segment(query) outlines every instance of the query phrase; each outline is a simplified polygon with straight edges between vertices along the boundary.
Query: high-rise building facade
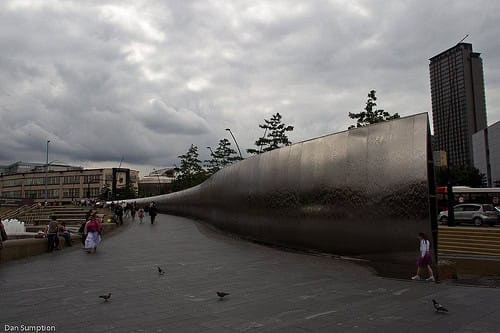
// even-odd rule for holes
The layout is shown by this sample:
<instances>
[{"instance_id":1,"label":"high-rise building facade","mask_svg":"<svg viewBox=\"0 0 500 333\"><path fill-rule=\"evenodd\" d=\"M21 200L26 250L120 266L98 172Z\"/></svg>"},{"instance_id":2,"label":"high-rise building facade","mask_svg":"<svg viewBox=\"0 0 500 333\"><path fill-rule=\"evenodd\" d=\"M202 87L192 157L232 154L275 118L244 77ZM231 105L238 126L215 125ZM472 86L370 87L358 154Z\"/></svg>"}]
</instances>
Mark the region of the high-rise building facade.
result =
<instances>
[{"instance_id":1,"label":"high-rise building facade","mask_svg":"<svg viewBox=\"0 0 500 333\"><path fill-rule=\"evenodd\" d=\"M483 130L479 131L473 135L474 166L482 173L486 176L487 186L490 187L500 187L500 121L499 121Z\"/></svg>"},{"instance_id":2,"label":"high-rise building facade","mask_svg":"<svg viewBox=\"0 0 500 333\"><path fill-rule=\"evenodd\" d=\"M473 52L471 43L461 43L435 56L430 59L430 76L434 137L434 150L446 151L449 165L473 165L473 156L472 135L477 132L486 128L487 124L482 60L479 53Z\"/></svg>"}]
</instances>

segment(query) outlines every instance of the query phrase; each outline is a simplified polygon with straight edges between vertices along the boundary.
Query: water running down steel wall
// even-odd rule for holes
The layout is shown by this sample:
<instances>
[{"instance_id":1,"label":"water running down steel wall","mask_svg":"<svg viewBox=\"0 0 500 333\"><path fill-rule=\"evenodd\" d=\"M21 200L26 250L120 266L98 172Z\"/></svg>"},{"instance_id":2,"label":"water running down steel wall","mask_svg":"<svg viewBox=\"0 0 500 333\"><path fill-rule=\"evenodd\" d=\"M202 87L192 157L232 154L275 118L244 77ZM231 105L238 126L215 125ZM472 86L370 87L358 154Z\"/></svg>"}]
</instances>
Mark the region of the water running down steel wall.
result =
<instances>
[{"instance_id":1,"label":"water running down steel wall","mask_svg":"<svg viewBox=\"0 0 500 333\"><path fill-rule=\"evenodd\" d=\"M436 229L434 207L431 203L429 193L433 193L433 180L429 186L428 171L433 172L430 157L430 135L427 113L413 116L338 133L314 139L248 158L219 171L201 185L180 192L137 200L138 204L155 200L161 212L199 218L222 229L264 242L306 249L314 249L331 253L349 255L398 254L418 249L417 234L422 231L432 236L432 230Z\"/></svg>"}]
</instances>

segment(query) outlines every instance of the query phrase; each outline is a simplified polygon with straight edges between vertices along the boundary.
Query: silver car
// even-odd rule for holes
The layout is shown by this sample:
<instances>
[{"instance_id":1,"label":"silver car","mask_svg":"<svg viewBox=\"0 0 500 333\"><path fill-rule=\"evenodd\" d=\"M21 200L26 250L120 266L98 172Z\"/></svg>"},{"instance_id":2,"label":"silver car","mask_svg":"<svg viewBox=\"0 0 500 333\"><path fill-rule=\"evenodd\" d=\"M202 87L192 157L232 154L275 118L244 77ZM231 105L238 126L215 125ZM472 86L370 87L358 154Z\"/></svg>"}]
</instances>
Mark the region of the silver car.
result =
<instances>
[{"instance_id":1,"label":"silver car","mask_svg":"<svg viewBox=\"0 0 500 333\"><path fill-rule=\"evenodd\" d=\"M454 206L454 215L456 224L463 223L472 223L477 226L487 223L491 226L498 223L500 215L493 205L489 204L461 204ZM448 220L448 211L441 211L438 216L438 221L443 224L446 224Z\"/></svg>"}]
</instances>

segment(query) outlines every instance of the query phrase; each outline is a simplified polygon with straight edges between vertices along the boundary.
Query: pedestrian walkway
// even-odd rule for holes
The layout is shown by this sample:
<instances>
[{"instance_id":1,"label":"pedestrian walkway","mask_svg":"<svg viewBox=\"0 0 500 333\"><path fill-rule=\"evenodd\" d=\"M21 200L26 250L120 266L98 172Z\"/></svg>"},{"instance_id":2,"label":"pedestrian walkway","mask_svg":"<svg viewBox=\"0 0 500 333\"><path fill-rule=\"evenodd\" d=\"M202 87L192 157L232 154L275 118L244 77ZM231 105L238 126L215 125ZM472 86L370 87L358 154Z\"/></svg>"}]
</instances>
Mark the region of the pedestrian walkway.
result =
<instances>
[{"instance_id":1,"label":"pedestrian walkway","mask_svg":"<svg viewBox=\"0 0 500 333\"><path fill-rule=\"evenodd\" d=\"M62 251L2 264L0 268L0 330L23 325L43 325L56 328L56 332L305 332L389 332L422 332L481 331L498 332L500 325L500 290L382 278L374 275L370 269L348 261L284 251L241 240L213 230L204 224L184 218L158 214L156 223L152 226L147 218L142 225L134 223L121 232L105 237L96 254L86 254L79 250ZM431 299L436 299L451 311L447 314L435 314ZM215 291L226 291L231 294L220 301ZM113 295L107 303L97 296L109 293ZM158 275L156 264L166 271L164 275ZM409 278L415 272L407 272Z\"/></svg>"}]
</instances>

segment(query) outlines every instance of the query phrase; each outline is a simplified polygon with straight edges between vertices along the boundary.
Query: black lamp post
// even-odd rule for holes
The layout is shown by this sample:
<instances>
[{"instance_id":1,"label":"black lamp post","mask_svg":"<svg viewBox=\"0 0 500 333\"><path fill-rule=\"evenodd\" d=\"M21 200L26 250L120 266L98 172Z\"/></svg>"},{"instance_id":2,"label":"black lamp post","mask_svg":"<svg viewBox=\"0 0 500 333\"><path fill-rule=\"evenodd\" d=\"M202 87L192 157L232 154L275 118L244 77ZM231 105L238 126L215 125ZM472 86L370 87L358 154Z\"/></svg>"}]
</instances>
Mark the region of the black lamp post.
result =
<instances>
[{"instance_id":1,"label":"black lamp post","mask_svg":"<svg viewBox=\"0 0 500 333\"><path fill-rule=\"evenodd\" d=\"M241 159L243 159L241 151L237 142L230 128L226 128L226 132L227 130L231 135L235 143L239 153Z\"/></svg>"},{"instance_id":2,"label":"black lamp post","mask_svg":"<svg viewBox=\"0 0 500 333\"><path fill-rule=\"evenodd\" d=\"M45 189L44 193L45 201L47 201L48 197L47 179L48 175L48 171L49 163L48 159L49 147L50 140L47 140L46 143L46 164L45 173L45 177L44 181Z\"/></svg>"},{"instance_id":3,"label":"black lamp post","mask_svg":"<svg viewBox=\"0 0 500 333\"><path fill-rule=\"evenodd\" d=\"M155 171L158 181L158 188L157 192L160 196L161 192L161 186L160 181L159 174L157 169L153 168L154 172Z\"/></svg>"},{"instance_id":4,"label":"black lamp post","mask_svg":"<svg viewBox=\"0 0 500 333\"><path fill-rule=\"evenodd\" d=\"M89 175L88 177L87 186L87 197L90 201L90 184L91 180Z\"/></svg>"},{"instance_id":5,"label":"black lamp post","mask_svg":"<svg viewBox=\"0 0 500 333\"><path fill-rule=\"evenodd\" d=\"M217 168L219 169L220 167L219 161L213 151L211 147L207 146L206 148L211 152L211 156L212 156L216 163Z\"/></svg>"},{"instance_id":6,"label":"black lamp post","mask_svg":"<svg viewBox=\"0 0 500 333\"><path fill-rule=\"evenodd\" d=\"M261 144L259 148L259 153L263 152L262 151L263 141L261 141ZM264 133L263 138L265 141L265 139L267 132L267 128L265 128L265 132Z\"/></svg>"},{"instance_id":7,"label":"black lamp post","mask_svg":"<svg viewBox=\"0 0 500 333\"><path fill-rule=\"evenodd\" d=\"M448 164L447 169L447 196L448 216L447 225L450 226L454 226L456 225L455 221L454 210L454 199L453 186L451 170L451 166L452 165Z\"/></svg>"}]
</instances>

